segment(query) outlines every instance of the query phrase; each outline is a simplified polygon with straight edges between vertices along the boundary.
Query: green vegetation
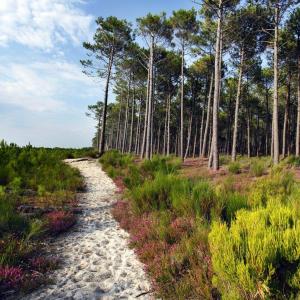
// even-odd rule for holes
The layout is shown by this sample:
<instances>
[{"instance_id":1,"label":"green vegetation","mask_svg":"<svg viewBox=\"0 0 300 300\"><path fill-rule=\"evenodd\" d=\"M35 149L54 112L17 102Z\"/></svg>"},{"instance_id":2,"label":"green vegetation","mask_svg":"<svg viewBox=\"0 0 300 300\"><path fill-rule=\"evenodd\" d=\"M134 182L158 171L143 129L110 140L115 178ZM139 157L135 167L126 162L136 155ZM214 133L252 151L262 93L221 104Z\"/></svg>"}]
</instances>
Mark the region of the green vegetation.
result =
<instances>
[{"instance_id":1,"label":"green vegetation","mask_svg":"<svg viewBox=\"0 0 300 300\"><path fill-rule=\"evenodd\" d=\"M238 158L239 168L244 170L253 181L237 191L235 175L239 184L241 174L227 176L221 181L214 182L202 179L190 179L180 176L178 162L172 158L156 157L152 161L134 163L133 158L116 170L122 177L127 187L125 194L129 201L120 201L114 209L114 215L124 229L131 233L131 244L136 250L141 260L146 264L148 273L153 278L158 296L167 299L220 299L278 299L297 299L300 295L300 244L299 240L300 232L300 189L291 172L281 167L270 170L266 169L268 159L252 160ZM135 185L134 178L139 178Z\"/></svg>"},{"instance_id":2,"label":"green vegetation","mask_svg":"<svg viewBox=\"0 0 300 300\"><path fill-rule=\"evenodd\" d=\"M56 234L68 229L75 222L75 218L71 212L64 212L76 206L75 195L76 190L84 188L82 179L78 171L63 163L62 159L66 158L91 155L93 154L90 149L77 150L67 149L57 149L35 148L31 146L19 147L13 144L9 145L2 141L0 145L0 296L7 288L20 289L31 289L40 280L45 280L42 275L38 279L32 275L37 269L30 263L38 257L40 261L39 266L43 265L45 272L54 267L56 263L49 263L48 258L43 256L41 241L48 234ZM14 277L21 279L16 281Z\"/></svg>"},{"instance_id":3,"label":"green vegetation","mask_svg":"<svg viewBox=\"0 0 300 300\"><path fill-rule=\"evenodd\" d=\"M241 164L238 162L231 162L228 166L228 171L233 174L239 174L241 171Z\"/></svg>"}]
</instances>

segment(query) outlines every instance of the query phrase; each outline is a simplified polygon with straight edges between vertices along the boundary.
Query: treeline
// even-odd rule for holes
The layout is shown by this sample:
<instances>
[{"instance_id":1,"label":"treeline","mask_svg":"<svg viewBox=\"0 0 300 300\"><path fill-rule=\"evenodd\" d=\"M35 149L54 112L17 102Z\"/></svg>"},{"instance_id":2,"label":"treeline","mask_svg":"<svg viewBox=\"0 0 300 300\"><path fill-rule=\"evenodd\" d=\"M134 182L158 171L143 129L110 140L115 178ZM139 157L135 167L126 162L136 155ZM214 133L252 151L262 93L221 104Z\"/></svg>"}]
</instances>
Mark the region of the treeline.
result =
<instances>
[{"instance_id":1,"label":"treeline","mask_svg":"<svg viewBox=\"0 0 300 300\"><path fill-rule=\"evenodd\" d=\"M169 17L164 13L157 15L149 14L136 20L135 28L127 21L111 17L97 19L97 29L92 43L84 43L84 47L88 50L88 58L81 61L87 74L91 76L99 76L106 79L105 100L90 106L88 114L97 120L97 131L94 142L101 154L108 149L117 149L123 152L135 153L142 158L150 159L154 154L175 154L183 159L190 156L209 157L208 165L216 171L219 167L219 153L231 155L232 161L236 160L237 153L250 156L271 155L275 165L279 162L280 156L284 157L292 153L299 157L300 133L300 15L299 1L230 1L226 0L214 1L204 0L197 9L175 11ZM114 102L108 104L109 89L112 85L116 97Z\"/></svg>"}]
</instances>

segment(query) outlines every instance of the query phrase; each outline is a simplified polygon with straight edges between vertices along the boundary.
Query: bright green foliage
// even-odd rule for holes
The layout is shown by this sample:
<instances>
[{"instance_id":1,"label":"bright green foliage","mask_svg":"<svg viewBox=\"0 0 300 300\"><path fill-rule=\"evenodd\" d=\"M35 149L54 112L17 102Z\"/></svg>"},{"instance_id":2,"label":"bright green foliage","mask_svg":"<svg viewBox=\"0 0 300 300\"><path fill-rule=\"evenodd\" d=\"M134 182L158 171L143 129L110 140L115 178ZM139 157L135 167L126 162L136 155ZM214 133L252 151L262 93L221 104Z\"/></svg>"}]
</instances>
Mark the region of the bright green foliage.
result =
<instances>
[{"instance_id":1,"label":"bright green foliage","mask_svg":"<svg viewBox=\"0 0 300 300\"><path fill-rule=\"evenodd\" d=\"M231 162L228 166L228 171L233 174L239 174L241 171L241 166L239 162Z\"/></svg>"},{"instance_id":2,"label":"bright green foliage","mask_svg":"<svg viewBox=\"0 0 300 300\"><path fill-rule=\"evenodd\" d=\"M209 240L213 266L215 273L213 283L221 292L224 299L262 299L277 295L281 299L287 299L291 296L299 293L300 289L299 275L300 271L300 222L297 216L295 209L278 204L279 205L270 205L265 208L259 208L253 211L249 211L241 210L237 212L236 220L232 222L229 229L225 223L214 222L209 236Z\"/></svg>"},{"instance_id":3,"label":"bright green foliage","mask_svg":"<svg viewBox=\"0 0 300 300\"><path fill-rule=\"evenodd\" d=\"M253 186L250 193L249 198L249 204L254 206L258 206L262 205L265 206L269 202L275 203L278 202L286 202L287 198L291 194L295 187L295 182L291 173L278 171L274 171L269 177L259 179Z\"/></svg>"}]
</instances>

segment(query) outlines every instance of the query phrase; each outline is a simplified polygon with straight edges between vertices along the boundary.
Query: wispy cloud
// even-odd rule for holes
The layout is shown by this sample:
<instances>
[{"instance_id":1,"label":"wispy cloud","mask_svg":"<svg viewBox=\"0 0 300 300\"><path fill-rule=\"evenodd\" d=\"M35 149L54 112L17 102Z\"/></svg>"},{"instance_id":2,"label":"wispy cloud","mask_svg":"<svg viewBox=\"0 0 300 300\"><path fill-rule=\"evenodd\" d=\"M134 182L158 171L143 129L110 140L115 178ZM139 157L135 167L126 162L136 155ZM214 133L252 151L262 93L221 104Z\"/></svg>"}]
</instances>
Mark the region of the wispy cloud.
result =
<instances>
[{"instance_id":1,"label":"wispy cloud","mask_svg":"<svg viewBox=\"0 0 300 300\"><path fill-rule=\"evenodd\" d=\"M58 45L70 43L77 45L81 43L81 41L89 38L91 34L91 27L94 17L86 14L77 7L84 2L77 0L0 0L0 46L6 46L10 43L15 42L33 48L37 48L48 51L55 49Z\"/></svg>"},{"instance_id":2,"label":"wispy cloud","mask_svg":"<svg viewBox=\"0 0 300 300\"><path fill-rule=\"evenodd\" d=\"M97 95L99 88L91 79L82 74L79 66L65 61L49 61L45 62L37 62L30 64L26 64L8 63L0 67L1 78L0 83L0 103L19 107L27 110L43 112L44 111L53 111L64 110L67 106L67 102L71 102L74 96L83 98L87 92L91 95Z\"/></svg>"}]
</instances>

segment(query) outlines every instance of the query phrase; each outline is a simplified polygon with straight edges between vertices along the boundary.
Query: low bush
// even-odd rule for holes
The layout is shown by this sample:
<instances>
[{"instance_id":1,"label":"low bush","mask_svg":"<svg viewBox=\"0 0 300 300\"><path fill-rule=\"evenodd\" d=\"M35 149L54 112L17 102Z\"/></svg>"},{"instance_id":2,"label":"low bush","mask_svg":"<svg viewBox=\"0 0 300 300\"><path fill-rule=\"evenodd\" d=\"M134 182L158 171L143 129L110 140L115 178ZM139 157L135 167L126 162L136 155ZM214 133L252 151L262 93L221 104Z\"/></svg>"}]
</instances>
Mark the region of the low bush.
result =
<instances>
[{"instance_id":1,"label":"low bush","mask_svg":"<svg viewBox=\"0 0 300 300\"><path fill-rule=\"evenodd\" d=\"M292 174L288 172L274 171L268 177L262 178L256 181L251 188L251 191L249 195L249 204L253 206L261 206L259 205L265 206L269 202L283 202L285 203L295 188L296 186L294 178Z\"/></svg>"},{"instance_id":2,"label":"low bush","mask_svg":"<svg viewBox=\"0 0 300 300\"><path fill-rule=\"evenodd\" d=\"M25 231L28 227L28 221L23 217L19 215L16 211L16 198L7 194L4 195L0 195L0 238L5 234L11 232L15 232L13 233L19 234Z\"/></svg>"},{"instance_id":3,"label":"low bush","mask_svg":"<svg viewBox=\"0 0 300 300\"><path fill-rule=\"evenodd\" d=\"M116 169L119 168L123 169L130 165L133 161L133 157L131 155L127 154L125 155L116 150L111 150L104 153L99 160L105 170L107 168L110 166L116 168Z\"/></svg>"},{"instance_id":4,"label":"low bush","mask_svg":"<svg viewBox=\"0 0 300 300\"><path fill-rule=\"evenodd\" d=\"M1 294L1 290L3 291L7 289L12 289L16 288L20 286L24 278L24 271L19 267L11 267L5 266L7 267L0 267L0 296Z\"/></svg>"},{"instance_id":5,"label":"low bush","mask_svg":"<svg viewBox=\"0 0 300 300\"><path fill-rule=\"evenodd\" d=\"M221 215L222 219L228 223L235 219L236 213L240 210L249 208L247 195L243 195L237 192L230 192L228 193L223 195L222 198L222 202L220 200L219 203L222 203L222 212Z\"/></svg>"},{"instance_id":6,"label":"low bush","mask_svg":"<svg viewBox=\"0 0 300 300\"><path fill-rule=\"evenodd\" d=\"M130 197L133 204L133 208L135 212L140 214L149 211L171 208L171 194L172 188L178 186L181 180L177 177L171 174L170 175L158 174L153 180L149 181L145 181L142 185L134 188L130 191Z\"/></svg>"},{"instance_id":7,"label":"low bush","mask_svg":"<svg viewBox=\"0 0 300 300\"><path fill-rule=\"evenodd\" d=\"M285 164L293 166L298 167L300 166L300 157L298 157L294 155L291 155L287 157L283 162Z\"/></svg>"},{"instance_id":8,"label":"low bush","mask_svg":"<svg viewBox=\"0 0 300 300\"><path fill-rule=\"evenodd\" d=\"M196 183L192 191L192 195L193 209L197 215L200 215L204 217L208 220L210 220L211 216L212 210L216 205L216 195L214 190L212 186L209 182L205 181L201 181L197 183Z\"/></svg>"},{"instance_id":9,"label":"low bush","mask_svg":"<svg viewBox=\"0 0 300 300\"><path fill-rule=\"evenodd\" d=\"M154 156L151 160L145 160L141 165L141 171L143 175L152 177L156 174L154 173L169 174L173 174L177 172L181 165L181 161L177 158L169 157Z\"/></svg>"},{"instance_id":10,"label":"low bush","mask_svg":"<svg viewBox=\"0 0 300 300\"><path fill-rule=\"evenodd\" d=\"M241 171L241 166L239 162L232 162L230 163L229 163L228 167L228 171L233 174L239 174Z\"/></svg>"},{"instance_id":11,"label":"low bush","mask_svg":"<svg viewBox=\"0 0 300 300\"><path fill-rule=\"evenodd\" d=\"M262 176L265 172L266 171L266 167L264 162L260 160L255 160L251 162L250 167L250 172L253 176L258 177Z\"/></svg>"},{"instance_id":12,"label":"low bush","mask_svg":"<svg viewBox=\"0 0 300 300\"><path fill-rule=\"evenodd\" d=\"M300 238L300 223L296 216L295 210L282 204L272 205L265 207L258 208L253 211L240 210L229 228L225 223L215 222L209 235L210 248L212 255L212 262L215 275L213 279L214 284L222 294L222 299L262 299L274 297L280 299L289 299L300 292Z\"/></svg>"},{"instance_id":13,"label":"low bush","mask_svg":"<svg viewBox=\"0 0 300 300\"><path fill-rule=\"evenodd\" d=\"M55 211L51 212L46 215L46 219L48 230L53 234L58 234L67 230L72 226L74 225L76 221L75 217L72 213L61 211Z\"/></svg>"}]
</instances>

